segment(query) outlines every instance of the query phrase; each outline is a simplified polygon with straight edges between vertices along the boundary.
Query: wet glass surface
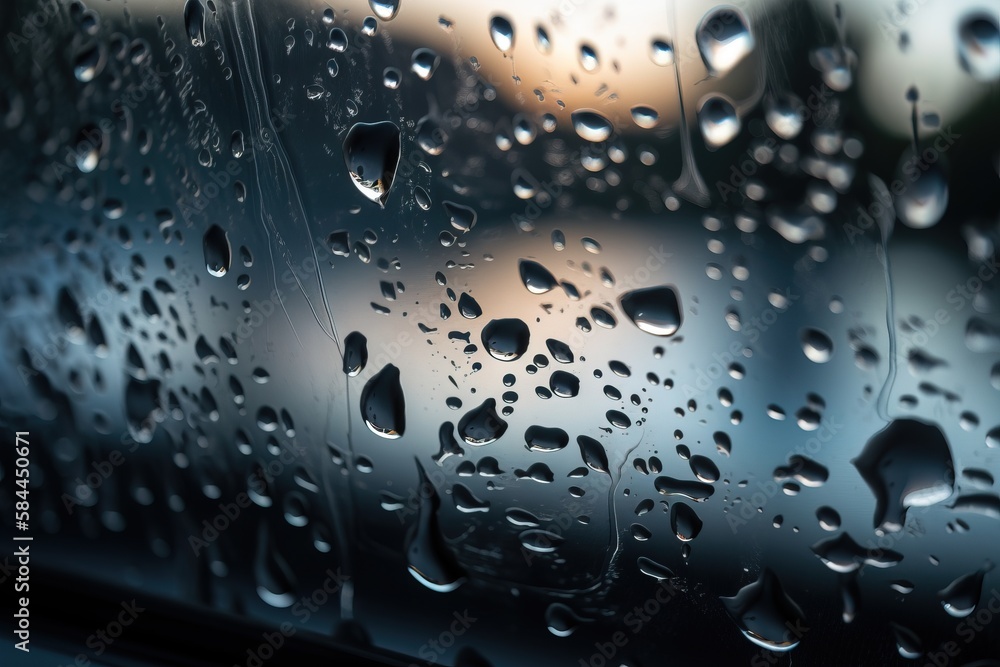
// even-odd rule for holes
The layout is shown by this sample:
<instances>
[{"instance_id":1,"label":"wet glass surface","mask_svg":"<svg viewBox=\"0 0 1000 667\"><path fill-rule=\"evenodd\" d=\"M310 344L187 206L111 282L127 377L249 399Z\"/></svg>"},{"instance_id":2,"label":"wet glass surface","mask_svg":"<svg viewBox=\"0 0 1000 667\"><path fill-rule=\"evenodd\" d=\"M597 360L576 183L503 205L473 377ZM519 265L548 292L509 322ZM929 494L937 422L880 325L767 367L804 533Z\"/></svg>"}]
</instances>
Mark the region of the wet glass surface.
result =
<instances>
[{"instance_id":1,"label":"wet glass surface","mask_svg":"<svg viewBox=\"0 0 1000 667\"><path fill-rule=\"evenodd\" d=\"M31 433L31 525L37 566L266 624L335 644L402 655L419 665L995 665L1000 652L1000 494L1000 330L996 254L1000 233L1000 8L995 1L929 2L544 3L312 2L18 2L0 7L6 54L0 69L0 335L0 424ZM6 533L15 533L15 455L0 452L0 514Z\"/></svg>"}]
</instances>

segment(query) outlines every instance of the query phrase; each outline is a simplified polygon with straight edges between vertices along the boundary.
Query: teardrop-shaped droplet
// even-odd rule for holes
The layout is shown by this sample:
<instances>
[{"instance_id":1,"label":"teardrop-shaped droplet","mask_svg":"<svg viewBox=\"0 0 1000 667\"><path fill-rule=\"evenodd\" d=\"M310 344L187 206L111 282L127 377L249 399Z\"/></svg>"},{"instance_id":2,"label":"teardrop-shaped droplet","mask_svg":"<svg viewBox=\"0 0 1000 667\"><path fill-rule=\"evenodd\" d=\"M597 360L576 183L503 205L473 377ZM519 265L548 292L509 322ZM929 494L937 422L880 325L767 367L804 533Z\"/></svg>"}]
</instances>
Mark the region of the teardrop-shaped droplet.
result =
<instances>
[{"instance_id":1,"label":"teardrop-shaped droplet","mask_svg":"<svg viewBox=\"0 0 1000 667\"><path fill-rule=\"evenodd\" d=\"M531 260L521 259L519 262L519 272L521 280L525 287L533 294L543 294L550 291L555 288L558 284L553 275L543 266L537 262Z\"/></svg>"},{"instance_id":2,"label":"teardrop-shaped droplet","mask_svg":"<svg viewBox=\"0 0 1000 667\"><path fill-rule=\"evenodd\" d=\"M416 521L408 531L405 543L408 570L414 578L429 589L436 592L449 592L459 587L465 580L465 574L458 562L454 553L445 542L438 516L440 505L440 498L434 486L429 480L421 464L417 461L419 480L419 503Z\"/></svg>"},{"instance_id":3,"label":"teardrop-shaped droplet","mask_svg":"<svg viewBox=\"0 0 1000 667\"><path fill-rule=\"evenodd\" d=\"M675 288L671 286L659 286L630 291L620 296L620 303L623 311L639 329L648 333L659 336L671 336L676 333L682 323L682 315L678 295Z\"/></svg>"},{"instance_id":4,"label":"teardrop-shaped droplet","mask_svg":"<svg viewBox=\"0 0 1000 667\"><path fill-rule=\"evenodd\" d=\"M352 377L357 376L364 368L367 363L368 357L367 340L365 336L359 332L354 331L347 335L344 340L343 365L343 370L345 374Z\"/></svg>"},{"instance_id":5,"label":"teardrop-shaped droplet","mask_svg":"<svg viewBox=\"0 0 1000 667\"><path fill-rule=\"evenodd\" d=\"M390 21L397 15L400 5L400 0L369 0L369 4L372 11L377 17L383 21Z\"/></svg>"},{"instance_id":6,"label":"teardrop-shaped droplet","mask_svg":"<svg viewBox=\"0 0 1000 667\"><path fill-rule=\"evenodd\" d=\"M232 258L232 252L227 233L219 225L212 224L205 233L203 239L203 250L206 267L210 275L217 277L224 277L230 269Z\"/></svg>"},{"instance_id":7,"label":"teardrop-shaped droplet","mask_svg":"<svg viewBox=\"0 0 1000 667\"><path fill-rule=\"evenodd\" d=\"M718 148L727 144L739 134L741 127L741 120L733 104L723 96L713 95L703 101L698 111L698 119L701 133L708 147L712 149Z\"/></svg>"},{"instance_id":8,"label":"teardrop-shaped droplet","mask_svg":"<svg viewBox=\"0 0 1000 667\"><path fill-rule=\"evenodd\" d=\"M580 435L577 439L583 461L591 469L597 472L605 473L609 474L609 464L606 450L602 444L594 438L584 435Z\"/></svg>"},{"instance_id":9,"label":"teardrop-shaped droplet","mask_svg":"<svg viewBox=\"0 0 1000 667\"><path fill-rule=\"evenodd\" d=\"M928 506L947 500L954 491L954 465L950 447L940 427L913 419L897 419L872 437L865 446L861 455L852 462L873 492L876 500L874 526L888 532L900 531L904 525L907 508L917 506Z\"/></svg>"},{"instance_id":10,"label":"teardrop-shaped droplet","mask_svg":"<svg viewBox=\"0 0 1000 667\"><path fill-rule=\"evenodd\" d=\"M394 123L387 121L372 123L356 123L347 134L343 147L345 162L354 184L364 196L383 207L391 189L400 156L400 130Z\"/></svg>"},{"instance_id":11,"label":"teardrop-shaped droplet","mask_svg":"<svg viewBox=\"0 0 1000 667\"><path fill-rule=\"evenodd\" d=\"M443 201L442 204L448 214L450 224L456 229L464 233L469 231L475 226L477 219L477 212L470 207L466 206L450 201Z\"/></svg>"},{"instance_id":12,"label":"teardrop-shaped droplet","mask_svg":"<svg viewBox=\"0 0 1000 667\"><path fill-rule=\"evenodd\" d=\"M676 502L671 505L670 512L670 522L671 528L678 539L685 542L690 541L696 538L700 532L703 526L703 522L692 507L682 502Z\"/></svg>"},{"instance_id":13,"label":"teardrop-shaped droplet","mask_svg":"<svg viewBox=\"0 0 1000 667\"><path fill-rule=\"evenodd\" d=\"M912 149L907 149L900 162L901 174L906 173L907 177L899 179L904 188L895 198L896 211L900 220L910 228L922 229L934 226L939 222L947 209L949 198L948 179L942 162L935 162L929 165L920 164L921 168L915 175L903 170L912 168L920 158L913 156Z\"/></svg>"},{"instance_id":14,"label":"teardrop-shaped droplet","mask_svg":"<svg viewBox=\"0 0 1000 667\"><path fill-rule=\"evenodd\" d=\"M205 21L206 17L205 8L200 0L186 0L184 8L184 21L188 36L192 44L197 47L204 46L206 42L205 29Z\"/></svg>"},{"instance_id":15,"label":"teardrop-shaped droplet","mask_svg":"<svg viewBox=\"0 0 1000 667\"><path fill-rule=\"evenodd\" d=\"M502 16L496 15L491 18L489 26L489 30L492 41L498 50L507 55L514 45L515 37L513 26L509 20Z\"/></svg>"},{"instance_id":16,"label":"teardrop-shaped droplet","mask_svg":"<svg viewBox=\"0 0 1000 667\"><path fill-rule=\"evenodd\" d=\"M610 137L613 130L613 125L608 119L596 111L587 109L582 109L576 111L571 114L571 118L574 129L580 137L587 141L596 142L600 142L604 141Z\"/></svg>"},{"instance_id":17,"label":"teardrop-shaped droplet","mask_svg":"<svg viewBox=\"0 0 1000 667\"><path fill-rule=\"evenodd\" d=\"M938 592L938 596L945 611L953 617L960 618L970 616L979 603L981 596L985 574L993 568L992 563L976 572L958 577L943 589Z\"/></svg>"},{"instance_id":18,"label":"teardrop-shaped droplet","mask_svg":"<svg viewBox=\"0 0 1000 667\"><path fill-rule=\"evenodd\" d=\"M647 106L634 106L631 110L631 115L634 123L641 128L648 129L654 128L659 120L659 116L656 110Z\"/></svg>"},{"instance_id":19,"label":"teardrop-shaped droplet","mask_svg":"<svg viewBox=\"0 0 1000 667\"><path fill-rule=\"evenodd\" d=\"M746 585L733 597L719 597L727 611L747 639L768 650L779 652L789 651L797 646L801 639L801 631L795 629L808 627L802 610L785 592L776 575L769 569L765 568L756 582Z\"/></svg>"},{"instance_id":20,"label":"teardrop-shaped droplet","mask_svg":"<svg viewBox=\"0 0 1000 667\"><path fill-rule=\"evenodd\" d=\"M709 72L717 76L726 74L754 50L755 42L747 20L741 10L730 6L722 6L709 11L702 19L696 31L697 45L703 61Z\"/></svg>"},{"instance_id":21,"label":"teardrop-shaped droplet","mask_svg":"<svg viewBox=\"0 0 1000 667\"><path fill-rule=\"evenodd\" d=\"M393 439L402 437L405 427L405 403L403 391L400 382L400 372L396 366L388 364L367 382L362 392L360 404L363 419L372 432L384 438Z\"/></svg>"},{"instance_id":22,"label":"teardrop-shaped droplet","mask_svg":"<svg viewBox=\"0 0 1000 667\"><path fill-rule=\"evenodd\" d=\"M262 524L258 533L258 540L256 554L254 560L254 575L257 593L264 602L273 607L280 608L287 608L295 601L293 580L295 576L287 562L277 549L276 545L270 541L266 523Z\"/></svg>"},{"instance_id":23,"label":"teardrop-shaped droplet","mask_svg":"<svg viewBox=\"0 0 1000 667\"><path fill-rule=\"evenodd\" d=\"M958 36L958 53L961 66L977 80L985 82L995 82L1000 76L1000 27L996 13L976 12L965 17L959 25Z\"/></svg>"},{"instance_id":24,"label":"teardrop-shaped droplet","mask_svg":"<svg viewBox=\"0 0 1000 667\"><path fill-rule=\"evenodd\" d=\"M411 71L424 81L430 80L440 62L440 57L433 50L426 48L418 48L411 54Z\"/></svg>"},{"instance_id":25,"label":"teardrop-shaped droplet","mask_svg":"<svg viewBox=\"0 0 1000 667\"><path fill-rule=\"evenodd\" d=\"M480 446L492 443L501 437L505 432L508 425L496 412L496 401L490 397L477 407L465 414L459 422L458 429L460 437L467 443L474 446Z\"/></svg>"}]
</instances>

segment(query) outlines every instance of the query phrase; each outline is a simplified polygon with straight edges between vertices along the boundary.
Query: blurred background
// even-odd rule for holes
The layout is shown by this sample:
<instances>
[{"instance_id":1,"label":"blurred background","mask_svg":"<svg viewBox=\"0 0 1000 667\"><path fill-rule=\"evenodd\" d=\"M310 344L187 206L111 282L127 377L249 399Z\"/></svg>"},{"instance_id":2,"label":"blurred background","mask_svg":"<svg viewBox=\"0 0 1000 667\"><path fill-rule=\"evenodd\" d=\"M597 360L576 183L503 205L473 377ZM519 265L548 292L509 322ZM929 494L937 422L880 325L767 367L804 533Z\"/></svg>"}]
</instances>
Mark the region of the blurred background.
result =
<instances>
[{"instance_id":1,"label":"blurred background","mask_svg":"<svg viewBox=\"0 0 1000 667\"><path fill-rule=\"evenodd\" d=\"M0 7L4 55L0 70L0 424L0 504L5 624L16 611L14 536L31 536L31 654L3 645L4 665L590 665L997 665L1000 654L1000 494L1000 351L996 249L1000 236L1000 2L983 0L686 2L327 2L13 0ZM29 494L19 485L15 432L30 433ZM29 525L14 519L27 495Z\"/></svg>"}]
</instances>

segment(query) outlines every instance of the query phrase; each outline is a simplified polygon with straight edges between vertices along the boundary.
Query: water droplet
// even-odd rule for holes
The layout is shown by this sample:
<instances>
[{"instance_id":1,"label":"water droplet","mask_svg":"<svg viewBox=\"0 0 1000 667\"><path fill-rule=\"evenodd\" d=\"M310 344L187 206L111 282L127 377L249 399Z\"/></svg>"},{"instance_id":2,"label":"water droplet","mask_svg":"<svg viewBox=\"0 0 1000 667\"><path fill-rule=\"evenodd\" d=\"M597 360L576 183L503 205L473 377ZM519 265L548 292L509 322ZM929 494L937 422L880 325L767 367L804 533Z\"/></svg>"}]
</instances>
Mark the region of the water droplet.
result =
<instances>
[{"instance_id":1,"label":"water droplet","mask_svg":"<svg viewBox=\"0 0 1000 667\"><path fill-rule=\"evenodd\" d=\"M678 295L675 288L671 286L659 286L630 291L620 297L621 308L628 318L641 330L657 336L672 336L680 328L682 317Z\"/></svg>"},{"instance_id":2,"label":"water droplet","mask_svg":"<svg viewBox=\"0 0 1000 667\"><path fill-rule=\"evenodd\" d=\"M369 5L376 16L383 21L391 21L397 14L401 4L400 0L369 0Z\"/></svg>"},{"instance_id":3,"label":"water droplet","mask_svg":"<svg viewBox=\"0 0 1000 667\"><path fill-rule=\"evenodd\" d=\"M435 488L428 478L421 464L417 461L419 480L419 497L418 514L415 522L408 531L405 544L408 570L415 579L429 589L436 592L449 592L459 587L465 580L464 573L452 551L445 542L439 521L440 498Z\"/></svg>"},{"instance_id":4,"label":"water droplet","mask_svg":"<svg viewBox=\"0 0 1000 667\"><path fill-rule=\"evenodd\" d=\"M846 533L842 533L836 536L820 541L812 546L812 550L828 568L835 572L842 574L856 571L865 565L869 565L880 568L893 567L902 561L903 556L897 552L885 548L871 549L865 549Z\"/></svg>"},{"instance_id":5,"label":"water droplet","mask_svg":"<svg viewBox=\"0 0 1000 667\"><path fill-rule=\"evenodd\" d=\"M978 81L993 82L1000 78L1000 25L995 14L976 12L965 17L960 24L958 32L958 55L961 66Z\"/></svg>"},{"instance_id":6,"label":"water droplet","mask_svg":"<svg viewBox=\"0 0 1000 667\"><path fill-rule=\"evenodd\" d=\"M472 208L450 201L443 201L442 203L445 210L449 217L450 224L456 229L464 233L469 231L475 226L477 219L477 212Z\"/></svg>"},{"instance_id":7,"label":"water droplet","mask_svg":"<svg viewBox=\"0 0 1000 667\"><path fill-rule=\"evenodd\" d=\"M348 133L343 146L345 161L353 182L359 191L370 200L377 203L383 208L392 185L400 155L400 131L396 125L388 121L373 123L356 123Z\"/></svg>"},{"instance_id":8,"label":"water droplet","mask_svg":"<svg viewBox=\"0 0 1000 667\"><path fill-rule=\"evenodd\" d=\"M557 602L550 604L545 613L545 619L548 631L558 637L567 637L573 634L582 620L567 605Z\"/></svg>"},{"instance_id":9,"label":"water droplet","mask_svg":"<svg viewBox=\"0 0 1000 667\"><path fill-rule=\"evenodd\" d=\"M703 526L703 522L694 510L688 505L682 502L676 502L671 505L670 512L670 522L671 528L678 539L684 542L690 541L696 538L700 532Z\"/></svg>"},{"instance_id":10,"label":"water droplet","mask_svg":"<svg viewBox=\"0 0 1000 667\"><path fill-rule=\"evenodd\" d=\"M809 112L799 98L790 94L784 94L777 96L769 96L765 101L765 119L768 126L778 137L787 140L793 139L800 133L803 126L803 112Z\"/></svg>"},{"instance_id":11,"label":"water droplet","mask_svg":"<svg viewBox=\"0 0 1000 667\"><path fill-rule=\"evenodd\" d=\"M514 44L515 36L513 27L509 20L502 16L496 15L491 18L489 28L491 39L498 50L508 55Z\"/></svg>"},{"instance_id":12,"label":"water droplet","mask_svg":"<svg viewBox=\"0 0 1000 667\"><path fill-rule=\"evenodd\" d=\"M482 333L482 343L491 356L502 361L514 361L523 355L527 349L531 332L528 327L522 320L511 318L505 319L493 320L484 327Z\"/></svg>"},{"instance_id":13,"label":"water droplet","mask_svg":"<svg viewBox=\"0 0 1000 667\"><path fill-rule=\"evenodd\" d=\"M204 46L206 42L205 27L206 12L201 0L186 0L184 8L184 21L188 36L193 46L198 47Z\"/></svg>"},{"instance_id":14,"label":"water droplet","mask_svg":"<svg viewBox=\"0 0 1000 667\"><path fill-rule=\"evenodd\" d=\"M294 575L287 562L270 539L266 524L261 524L254 563L254 570L257 593L264 602L273 607L280 608L286 608L292 605L295 600L293 583Z\"/></svg>"},{"instance_id":15,"label":"water droplet","mask_svg":"<svg viewBox=\"0 0 1000 667\"><path fill-rule=\"evenodd\" d=\"M543 294L550 291L555 288L558 284L553 275L544 267L540 264L531 260L521 259L519 262L519 271L521 280L528 291L534 294Z\"/></svg>"},{"instance_id":16,"label":"water droplet","mask_svg":"<svg viewBox=\"0 0 1000 667\"><path fill-rule=\"evenodd\" d=\"M770 569L765 568L756 582L747 585L740 589L734 597L719 597L729 614L746 638L752 642L770 651L782 652L794 649L800 641L799 633L792 632L793 628L806 627L804 614L800 607L787 595L776 575Z\"/></svg>"},{"instance_id":17,"label":"water droplet","mask_svg":"<svg viewBox=\"0 0 1000 667\"><path fill-rule=\"evenodd\" d=\"M668 41L664 39L658 39L651 42L650 57L653 63L659 66L671 66L674 62L674 52L673 45Z\"/></svg>"},{"instance_id":18,"label":"water droplet","mask_svg":"<svg viewBox=\"0 0 1000 667\"><path fill-rule=\"evenodd\" d=\"M713 95L704 99L698 111L698 117L699 125L703 138L710 149L716 149L729 143L739 134L741 127L741 120L736 110L731 102L722 96Z\"/></svg>"},{"instance_id":19,"label":"water droplet","mask_svg":"<svg viewBox=\"0 0 1000 667\"><path fill-rule=\"evenodd\" d=\"M500 418L496 411L496 401L491 398L486 400L480 405L464 415L458 425L458 432L462 439L467 443L474 446L486 445L496 441L504 434L507 428L507 423Z\"/></svg>"},{"instance_id":20,"label":"water droplet","mask_svg":"<svg viewBox=\"0 0 1000 667\"><path fill-rule=\"evenodd\" d=\"M471 490L463 484L457 483L452 488L452 498L457 510L463 513L477 513L488 512L490 508L490 503L475 496Z\"/></svg>"},{"instance_id":21,"label":"water droplet","mask_svg":"<svg viewBox=\"0 0 1000 667\"><path fill-rule=\"evenodd\" d=\"M946 612L950 615L957 618L967 617L974 611L980 600L985 574L993 569L993 565L989 564L976 572L958 577L943 589L938 592L938 596Z\"/></svg>"},{"instance_id":22,"label":"water droplet","mask_svg":"<svg viewBox=\"0 0 1000 667\"><path fill-rule=\"evenodd\" d=\"M653 108L646 106L634 106L631 110L631 115L634 123L638 126L645 129L650 129L656 126L659 119L658 113Z\"/></svg>"},{"instance_id":23,"label":"water droplet","mask_svg":"<svg viewBox=\"0 0 1000 667\"><path fill-rule=\"evenodd\" d=\"M584 109L576 111L571 114L571 119L575 130L580 137L587 141L596 142L601 142L606 140L610 137L613 130L613 125L608 119L596 111Z\"/></svg>"},{"instance_id":24,"label":"water droplet","mask_svg":"<svg viewBox=\"0 0 1000 667\"><path fill-rule=\"evenodd\" d=\"M549 386L553 393L557 396L564 398L571 398L576 396L579 392L580 381L578 377L565 371L558 370L554 372L550 378Z\"/></svg>"},{"instance_id":25,"label":"water droplet","mask_svg":"<svg viewBox=\"0 0 1000 667\"><path fill-rule=\"evenodd\" d=\"M905 514L908 507L933 505L949 498L953 491L954 471L950 447L940 427L912 419L897 419L869 440L860 456L852 461L876 497L875 527L891 533L901 530L905 521Z\"/></svg>"},{"instance_id":26,"label":"water droplet","mask_svg":"<svg viewBox=\"0 0 1000 667\"><path fill-rule=\"evenodd\" d=\"M822 529L828 531L835 531L839 529L841 525L841 519L839 514L834 508L827 506L822 506L816 510L816 517Z\"/></svg>"},{"instance_id":27,"label":"water droplet","mask_svg":"<svg viewBox=\"0 0 1000 667\"><path fill-rule=\"evenodd\" d=\"M833 343L827 334L815 328L807 328L802 331L801 339L803 352L808 359L816 363L825 363L829 361L832 356L833 350Z\"/></svg>"},{"instance_id":28,"label":"water droplet","mask_svg":"<svg viewBox=\"0 0 1000 667\"><path fill-rule=\"evenodd\" d=\"M440 58L437 53L430 49L426 48L419 48L413 51L411 58L411 70L421 79L425 81L429 80L433 75L440 62Z\"/></svg>"},{"instance_id":29,"label":"water droplet","mask_svg":"<svg viewBox=\"0 0 1000 667\"><path fill-rule=\"evenodd\" d=\"M209 274L215 277L224 277L230 269L232 258L232 252L227 233L220 226L212 224L205 233L203 239L203 247L204 257Z\"/></svg>"},{"instance_id":30,"label":"water droplet","mask_svg":"<svg viewBox=\"0 0 1000 667\"><path fill-rule=\"evenodd\" d=\"M755 41L743 12L735 7L722 7L714 8L703 17L696 31L697 44L702 59L709 72L717 76L728 73L747 56L752 52L755 46Z\"/></svg>"},{"instance_id":31,"label":"water droplet","mask_svg":"<svg viewBox=\"0 0 1000 667\"><path fill-rule=\"evenodd\" d=\"M922 169L913 177L907 170L905 178L900 177L905 189L895 197L897 215L902 222L911 228L920 229L928 228L937 224L947 209L949 198L949 191L947 175L941 161L927 165L921 163ZM901 158L900 165L913 165L918 158L914 158L912 149L908 149ZM900 172L902 175L907 167L901 167Z\"/></svg>"},{"instance_id":32,"label":"water droplet","mask_svg":"<svg viewBox=\"0 0 1000 667\"><path fill-rule=\"evenodd\" d=\"M583 461L589 468L597 472L606 473L610 474L609 464L607 454L603 445L595 439L585 435L580 435L577 439Z\"/></svg>"},{"instance_id":33,"label":"water droplet","mask_svg":"<svg viewBox=\"0 0 1000 667\"><path fill-rule=\"evenodd\" d=\"M372 432L384 438L393 439L402 437L405 427L405 403L403 391L400 382L400 372L396 366L388 364L366 383L361 395L360 405L363 419Z\"/></svg>"},{"instance_id":34,"label":"water droplet","mask_svg":"<svg viewBox=\"0 0 1000 667\"><path fill-rule=\"evenodd\" d=\"M568 434L562 429L554 427L545 427L536 425L532 425L525 431L525 438L526 446L529 451L542 452L549 452L558 451L564 448L568 444L569 438Z\"/></svg>"},{"instance_id":35,"label":"water droplet","mask_svg":"<svg viewBox=\"0 0 1000 667\"><path fill-rule=\"evenodd\" d=\"M363 370L367 363L368 357L367 340L365 336L359 332L354 331L347 335L344 340L343 367L344 373L351 377L357 376Z\"/></svg>"}]
</instances>

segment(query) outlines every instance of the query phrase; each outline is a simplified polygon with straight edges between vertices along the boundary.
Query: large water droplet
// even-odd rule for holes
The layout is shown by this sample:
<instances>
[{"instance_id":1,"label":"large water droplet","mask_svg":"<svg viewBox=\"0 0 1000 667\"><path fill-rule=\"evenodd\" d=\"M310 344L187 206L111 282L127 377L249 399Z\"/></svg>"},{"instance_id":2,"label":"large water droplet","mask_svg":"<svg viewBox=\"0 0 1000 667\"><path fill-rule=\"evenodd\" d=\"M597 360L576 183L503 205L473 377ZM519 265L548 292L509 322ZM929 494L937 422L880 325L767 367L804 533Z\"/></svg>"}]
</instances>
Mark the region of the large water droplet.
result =
<instances>
[{"instance_id":1,"label":"large water droplet","mask_svg":"<svg viewBox=\"0 0 1000 667\"><path fill-rule=\"evenodd\" d=\"M778 652L789 651L797 646L801 638L795 629L806 627L804 614L800 607L786 594L776 575L769 569L765 568L756 582L746 585L734 597L719 597L729 614L746 638L765 649Z\"/></svg>"},{"instance_id":2,"label":"large water droplet","mask_svg":"<svg viewBox=\"0 0 1000 667\"><path fill-rule=\"evenodd\" d=\"M755 41L743 12L735 7L723 7L714 8L704 16L697 29L696 36L699 52L706 67L713 75L723 75L731 70L754 50Z\"/></svg>"},{"instance_id":3,"label":"large water droplet","mask_svg":"<svg viewBox=\"0 0 1000 667\"><path fill-rule=\"evenodd\" d=\"M401 145L399 128L393 122L383 121L374 123L356 123L347 134L343 146L345 161L353 183L364 196L383 207L391 189L400 156Z\"/></svg>"},{"instance_id":4,"label":"large water droplet","mask_svg":"<svg viewBox=\"0 0 1000 667\"><path fill-rule=\"evenodd\" d=\"M443 206L448 214L450 224L456 229L462 232L468 232L475 226L477 219L477 212L472 208L447 200L442 202Z\"/></svg>"},{"instance_id":5,"label":"large water droplet","mask_svg":"<svg viewBox=\"0 0 1000 667\"><path fill-rule=\"evenodd\" d=\"M953 491L954 471L950 447L944 435L938 426L911 419L900 419L894 421L868 441L861 455L852 461L876 497L875 527L890 532L901 530L905 520L906 508L916 506L929 506L950 498Z\"/></svg>"},{"instance_id":6,"label":"large water droplet","mask_svg":"<svg viewBox=\"0 0 1000 667\"><path fill-rule=\"evenodd\" d=\"M659 66L668 66L674 64L674 52L673 45L668 41L664 39L658 39L651 42L650 57L653 63Z\"/></svg>"},{"instance_id":7,"label":"large water droplet","mask_svg":"<svg viewBox=\"0 0 1000 667\"><path fill-rule=\"evenodd\" d=\"M976 79L985 82L995 82L1000 76L1000 28L996 14L977 12L963 18L958 31L958 55L962 67Z\"/></svg>"},{"instance_id":8,"label":"large water droplet","mask_svg":"<svg viewBox=\"0 0 1000 667\"><path fill-rule=\"evenodd\" d=\"M507 55L514 45L515 36L513 27L511 23L507 18L498 15L492 17L490 21L489 30L492 41L498 50Z\"/></svg>"},{"instance_id":9,"label":"large water droplet","mask_svg":"<svg viewBox=\"0 0 1000 667\"><path fill-rule=\"evenodd\" d=\"M525 438L526 446L529 451L542 452L549 452L558 451L566 447L569 441L569 436L564 430L554 427L545 427L537 425L532 425L525 431Z\"/></svg>"},{"instance_id":10,"label":"large water droplet","mask_svg":"<svg viewBox=\"0 0 1000 667\"><path fill-rule=\"evenodd\" d=\"M412 53L411 60L411 71L415 73L419 78L426 81L431 78L440 62L440 57L433 50L426 48L418 48Z\"/></svg>"},{"instance_id":11,"label":"large water droplet","mask_svg":"<svg viewBox=\"0 0 1000 667\"><path fill-rule=\"evenodd\" d=\"M505 432L508 425L496 412L496 401L491 398L486 400L479 406L465 414L458 423L459 436L467 443L474 446L480 446L492 443L501 437Z\"/></svg>"},{"instance_id":12,"label":"large water droplet","mask_svg":"<svg viewBox=\"0 0 1000 667\"><path fill-rule=\"evenodd\" d=\"M949 198L948 180L944 168L940 162L936 162L919 171L914 178L908 171L902 171L908 168L901 166L901 172L908 175L900 180L904 185L904 189L896 197L895 202L897 215L902 222L911 228L922 229L937 224L947 209ZM901 160L901 165L913 165L918 158L913 158L912 150L907 150Z\"/></svg>"},{"instance_id":13,"label":"large water droplet","mask_svg":"<svg viewBox=\"0 0 1000 667\"><path fill-rule=\"evenodd\" d=\"M533 294L543 294L555 288L558 284L553 275L544 267L540 264L531 260L521 259L519 262L519 271L521 280L525 287Z\"/></svg>"},{"instance_id":14,"label":"large water droplet","mask_svg":"<svg viewBox=\"0 0 1000 667\"><path fill-rule=\"evenodd\" d=\"M369 0L369 4L372 11L378 18L384 21L391 21L397 14L400 7L400 0Z\"/></svg>"},{"instance_id":15,"label":"large water droplet","mask_svg":"<svg viewBox=\"0 0 1000 667\"><path fill-rule=\"evenodd\" d=\"M343 370L347 375L353 377L358 375L364 368L368 359L367 338L359 332L352 332L344 339Z\"/></svg>"},{"instance_id":16,"label":"large water droplet","mask_svg":"<svg viewBox=\"0 0 1000 667\"><path fill-rule=\"evenodd\" d=\"M527 349L531 332L527 326L521 319L511 318L506 319L493 320L484 327L482 333L482 343L491 356L502 361L514 361L523 355Z\"/></svg>"},{"instance_id":17,"label":"large water droplet","mask_svg":"<svg viewBox=\"0 0 1000 667\"><path fill-rule=\"evenodd\" d=\"M203 247L204 257L209 274L215 277L224 277L230 269L232 258L232 253L227 233L219 225L212 224L205 233L203 239Z\"/></svg>"},{"instance_id":18,"label":"large water droplet","mask_svg":"<svg viewBox=\"0 0 1000 667\"><path fill-rule=\"evenodd\" d=\"M974 611L980 600L985 574L994 568L991 563L975 572L958 577L943 589L938 592L938 596L946 612L952 616L958 618L968 617Z\"/></svg>"},{"instance_id":19,"label":"large water droplet","mask_svg":"<svg viewBox=\"0 0 1000 667\"><path fill-rule=\"evenodd\" d=\"M451 549L445 543L438 517L440 499L436 489L429 480L421 464L417 461L420 488L418 514L415 524L408 531L405 546L409 573L419 582L431 590L438 592L449 592L459 587L465 580L464 573Z\"/></svg>"},{"instance_id":20,"label":"large water droplet","mask_svg":"<svg viewBox=\"0 0 1000 667\"><path fill-rule=\"evenodd\" d=\"M184 21L188 36L192 44L197 47L203 46L206 42L205 29L205 21L206 17L205 10L201 0L187 0L184 7Z\"/></svg>"},{"instance_id":21,"label":"large water droplet","mask_svg":"<svg viewBox=\"0 0 1000 667\"><path fill-rule=\"evenodd\" d=\"M585 140L593 142L602 142L609 138L613 130L613 125L608 119L596 111L585 109L572 112L571 118L573 126L578 135Z\"/></svg>"},{"instance_id":22,"label":"large water droplet","mask_svg":"<svg viewBox=\"0 0 1000 667\"><path fill-rule=\"evenodd\" d=\"M709 148L714 149L726 145L739 134L741 127L741 121L733 104L722 96L714 95L704 99L698 111L699 126L703 137Z\"/></svg>"},{"instance_id":23,"label":"large water droplet","mask_svg":"<svg viewBox=\"0 0 1000 667\"><path fill-rule=\"evenodd\" d=\"M802 332L801 339L803 352L808 359L816 363L825 363L829 361L832 356L833 350L833 342L826 333L814 328L807 328Z\"/></svg>"},{"instance_id":24,"label":"large water droplet","mask_svg":"<svg viewBox=\"0 0 1000 667\"><path fill-rule=\"evenodd\" d=\"M400 382L400 372L396 366L388 364L367 382L362 392L360 404L363 419L372 432L384 438L393 439L402 437L405 427L405 404L403 391Z\"/></svg>"},{"instance_id":25,"label":"large water droplet","mask_svg":"<svg viewBox=\"0 0 1000 667\"><path fill-rule=\"evenodd\" d=\"M597 472L609 473L609 464L606 450L602 444L595 439L585 435L580 435L577 439L581 452L584 463L591 469Z\"/></svg>"},{"instance_id":26,"label":"large water droplet","mask_svg":"<svg viewBox=\"0 0 1000 667\"><path fill-rule=\"evenodd\" d=\"M630 291L620 297L620 303L623 311L638 328L648 333L659 336L672 336L678 329L681 324L682 318L678 295L675 288L671 286L659 286Z\"/></svg>"},{"instance_id":27,"label":"large water droplet","mask_svg":"<svg viewBox=\"0 0 1000 667\"><path fill-rule=\"evenodd\" d=\"M685 542L690 541L696 538L702 529L703 522L694 510L688 505L682 502L676 502L671 505L670 512L670 522L671 528L678 539Z\"/></svg>"}]
</instances>

